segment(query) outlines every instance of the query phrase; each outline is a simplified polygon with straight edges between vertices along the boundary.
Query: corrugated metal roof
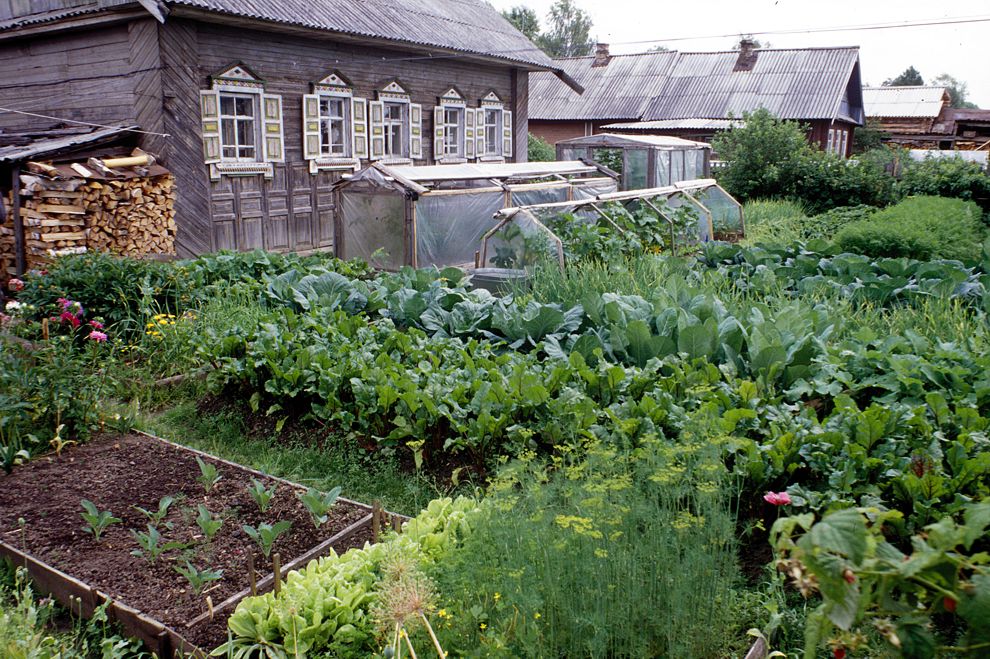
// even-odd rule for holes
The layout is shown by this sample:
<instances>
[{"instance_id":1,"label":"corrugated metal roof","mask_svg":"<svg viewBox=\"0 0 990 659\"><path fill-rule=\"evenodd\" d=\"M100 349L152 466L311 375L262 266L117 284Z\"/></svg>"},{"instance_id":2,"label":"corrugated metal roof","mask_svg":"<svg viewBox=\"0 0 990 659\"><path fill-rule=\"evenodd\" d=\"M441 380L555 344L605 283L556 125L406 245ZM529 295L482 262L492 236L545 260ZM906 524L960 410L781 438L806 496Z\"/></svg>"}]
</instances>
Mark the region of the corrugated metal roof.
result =
<instances>
[{"instance_id":1,"label":"corrugated metal roof","mask_svg":"<svg viewBox=\"0 0 990 659\"><path fill-rule=\"evenodd\" d=\"M613 130L723 130L742 125L743 120L715 119L674 119L670 120L662 120L616 123L603 126L603 128Z\"/></svg>"},{"instance_id":2,"label":"corrugated metal roof","mask_svg":"<svg viewBox=\"0 0 990 659\"><path fill-rule=\"evenodd\" d=\"M405 179L416 182L433 181L502 179L517 178L535 178L560 174L582 174L597 173L599 170L580 161L553 161L547 162L462 164L419 166L393 166L389 165L379 166L380 170L388 173L393 172Z\"/></svg>"},{"instance_id":3,"label":"corrugated metal roof","mask_svg":"<svg viewBox=\"0 0 990 659\"><path fill-rule=\"evenodd\" d=\"M642 145L664 149L678 150L711 148L709 144L670 136L602 133L589 136L579 137L558 141L556 145L575 146L615 146L628 145L633 146Z\"/></svg>"},{"instance_id":4,"label":"corrugated metal roof","mask_svg":"<svg viewBox=\"0 0 990 659\"><path fill-rule=\"evenodd\" d=\"M740 52L734 51L680 54L662 90L649 104L642 117L646 121L672 119L724 119L763 107L779 117L787 119L834 119L838 113L858 61L858 47L843 48L763 49L752 51L757 56L751 70L733 71Z\"/></svg>"},{"instance_id":5,"label":"corrugated metal roof","mask_svg":"<svg viewBox=\"0 0 990 659\"><path fill-rule=\"evenodd\" d=\"M586 89L581 96L563 85L551 73L537 73L530 75L529 119L548 120L563 119L584 120L631 119L640 117L652 96L659 93L678 54L672 51L625 55L613 55L606 66L593 67L594 57L569 58L554 60L554 64L560 67Z\"/></svg>"},{"instance_id":6,"label":"corrugated metal roof","mask_svg":"<svg viewBox=\"0 0 990 659\"><path fill-rule=\"evenodd\" d=\"M886 118L915 117L936 118L943 108L944 99L948 93L946 87L930 86L892 86L888 87L863 87L863 98L866 117Z\"/></svg>"},{"instance_id":7,"label":"corrugated metal roof","mask_svg":"<svg viewBox=\"0 0 990 659\"><path fill-rule=\"evenodd\" d=\"M29 25L51 22L67 18L79 16L129 4L138 4L133 0L29 0L28 2L0 3L0 31L12 29Z\"/></svg>"},{"instance_id":8,"label":"corrugated metal roof","mask_svg":"<svg viewBox=\"0 0 990 659\"><path fill-rule=\"evenodd\" d=\"M119 135L137 127L136 126L105 127L88 133L76 134L47 138L39 138L26 145L19 146L13 145L0 147L0 162L15 163L68 151L78 147L90 146L110 141Z\"/></svg>"},{"instance_id":9,"label":"corrugated metal roof","mask_svg":"<svg viewBox=\"0 0 990 659\"><path fill-rule=\"evenodd\" d=\"M551 60L490 5L482 0L170 0L169 6L183 6L229 15L354 35L466 52L549 68L557 68Z\"/></svg>"}]
</instances>

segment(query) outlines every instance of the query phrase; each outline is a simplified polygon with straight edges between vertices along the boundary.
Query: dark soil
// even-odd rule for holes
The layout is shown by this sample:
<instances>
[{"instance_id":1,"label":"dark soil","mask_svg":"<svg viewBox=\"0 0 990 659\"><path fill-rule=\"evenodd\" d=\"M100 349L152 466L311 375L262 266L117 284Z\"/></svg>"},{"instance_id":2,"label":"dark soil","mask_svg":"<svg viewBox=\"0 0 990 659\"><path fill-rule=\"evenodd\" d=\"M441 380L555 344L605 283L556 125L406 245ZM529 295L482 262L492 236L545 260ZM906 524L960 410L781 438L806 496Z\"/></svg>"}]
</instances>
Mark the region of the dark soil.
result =
<instances>
[{"instance_id":1,"label":"dark soil","mask_svg":"<svg viewBox=\"0 0 990 659\"><path fill-rule=\"evenodd\" d=\"M214 461L222 478L207 494L197 479L201 474L193 453L140 435L102 436L86 444L65 449L60 456L45 456L0 477L0 539L170 626L205 649L224 641L227 610L202 629L186 629L184 624L207 610L206 595L216 605L249 586L248 555L253 553L258 579L271 572L271 564L241 526L291 520L292 528L277 538L272 551L280 554L283 565L369 514L366 509L341 501L331 510L329 522L316 529L308 512L288 485L279 482L269 509L263 516L246 488L254 474ZM187 548L169 550L153 564L130 553L139 547L130 530L147 531L147 518L134 507L157 510L160 498L169 495L176 498L165 520L173 526L158 525L164 541L186 542ZM90 499L101 511L107 510L124 521L107 527L99 542L83 530L81 499ZM197 568L223 569L223 578L207 585L202 595L194 592L185 578L173 570L188 560ZM212 541L207 543L195 520L199 503L224 522ZM359 534L335 550L341 552L364 543L370 534ZM261 479L268 488L277 481Z\"/></svg>"}]
</instances>

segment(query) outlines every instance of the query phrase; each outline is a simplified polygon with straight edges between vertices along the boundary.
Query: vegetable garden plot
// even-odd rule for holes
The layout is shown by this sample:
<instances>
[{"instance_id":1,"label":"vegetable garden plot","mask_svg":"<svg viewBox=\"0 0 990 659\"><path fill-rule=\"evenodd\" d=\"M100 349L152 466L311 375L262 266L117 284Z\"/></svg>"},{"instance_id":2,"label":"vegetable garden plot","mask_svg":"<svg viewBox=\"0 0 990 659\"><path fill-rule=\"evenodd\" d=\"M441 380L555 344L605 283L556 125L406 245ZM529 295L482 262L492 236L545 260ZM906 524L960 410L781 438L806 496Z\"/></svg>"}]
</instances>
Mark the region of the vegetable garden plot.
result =
<instances>
[{"instance_id":1,"label":"vegetable garden plot","mask_svg":"<svg viewBox=\"0 0 990 659\"><path fill-rule=\"evenodd\" d=\"M226 639L226 620L237 602L250 592L253 560L260 590L271 588L274 554L282 556L282 573L332 549L340 553L371 539L371 507L340 498L324 510L332 497L147 435L129 434L105 437L34 461L0 477L0 553L19 563L24 561L38 582L65 601L94 589L124 606L114 608L124 629L150 643L152 650L164 649L147 630L160 623L170 646L216 647ZM87 614L94 604L62 602Z\"/></svg>"}]
</instances>

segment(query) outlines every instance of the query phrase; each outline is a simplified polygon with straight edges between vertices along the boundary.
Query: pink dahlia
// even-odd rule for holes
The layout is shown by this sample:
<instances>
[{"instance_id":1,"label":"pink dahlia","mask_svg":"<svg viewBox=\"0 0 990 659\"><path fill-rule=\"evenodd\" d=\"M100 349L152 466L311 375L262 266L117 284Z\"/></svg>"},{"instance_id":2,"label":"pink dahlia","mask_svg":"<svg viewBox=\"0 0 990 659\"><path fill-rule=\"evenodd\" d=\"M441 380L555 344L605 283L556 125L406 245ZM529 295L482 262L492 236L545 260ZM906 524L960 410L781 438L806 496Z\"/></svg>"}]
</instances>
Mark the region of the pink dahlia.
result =
<instances>
[{"instance_id":1,"label":"pink dahlia","mask_svg":"<svg viewBox=\"0 0 990 659\"><path fill-rule=\"evenodd\" d=\"M789 495L785 490L781 492L767 492L763 497L765 501L775 506L787 505L791 503L791 499Z\"/></svg>"}]
</instances>

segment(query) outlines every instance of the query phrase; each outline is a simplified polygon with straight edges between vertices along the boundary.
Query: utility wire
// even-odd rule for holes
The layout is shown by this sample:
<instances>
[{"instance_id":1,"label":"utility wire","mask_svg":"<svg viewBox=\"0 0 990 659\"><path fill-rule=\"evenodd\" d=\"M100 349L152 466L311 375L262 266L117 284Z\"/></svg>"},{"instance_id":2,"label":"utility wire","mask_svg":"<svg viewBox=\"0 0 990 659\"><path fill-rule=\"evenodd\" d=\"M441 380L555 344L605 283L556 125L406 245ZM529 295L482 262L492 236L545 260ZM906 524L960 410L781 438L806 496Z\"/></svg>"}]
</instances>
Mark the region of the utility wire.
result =
<instances>
[{"instance_id":1,"label":"utility wire","mask_svg":"<svg viewBox=\"0 0 990 659\"><path fill-rule=\"evenodd\" d=\"M69 119L48 115L0 107L0 112L5 112L53 120L80 125L101 128L119 130L122 132L131 132L168 138L172 135L165 133L161 133L117 126L106 125Z\"/></svg>"}]
</instances>

